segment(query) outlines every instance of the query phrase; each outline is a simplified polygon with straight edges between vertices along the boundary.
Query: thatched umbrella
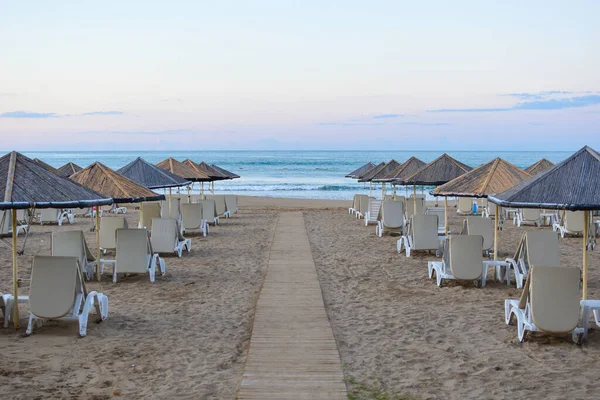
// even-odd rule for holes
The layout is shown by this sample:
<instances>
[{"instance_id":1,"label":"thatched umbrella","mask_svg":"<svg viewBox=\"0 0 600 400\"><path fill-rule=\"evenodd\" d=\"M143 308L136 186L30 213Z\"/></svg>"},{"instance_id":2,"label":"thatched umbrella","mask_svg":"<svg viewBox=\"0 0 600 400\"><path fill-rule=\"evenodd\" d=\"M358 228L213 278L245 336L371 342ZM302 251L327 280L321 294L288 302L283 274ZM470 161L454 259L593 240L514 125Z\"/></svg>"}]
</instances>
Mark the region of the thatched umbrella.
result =
<instances>
[{"instance_id":1,"label":"thatched umbrella","mask_svg":"<svg viewBox=\"0 0 600 400\"><path fill-rule=\"evenodd\" d=\"M69 162L57 169L60 175L61 176L67 178L76 173L82 170L83 168L76 164L72 162Z\"/></svg>"},{"instance_id":2,"label":"thatched umbrella","mask_svg":"<svg viewBox=\"0 0 600 400\"><path fill-rule=\"evenodd\" d=\"M394 187L394 195L396 190L396 182L401 181L406 178L414 174L422 169L426 164L426 163L415 157L411 156L408 160L404 162L401 166L385 176L373 181L390 182Z\"/></svg>"},{"instance_id":3,"label":"thatched umbrella","mask_svg":"<svg viewBox=\"0 0 600 400\"><path fill-rule=\"evenodd\" d=\"M447 183L436 188L431 192L435 196L444 196L445 200L446 236L448 233L447 196L485 198L489 195L503 192L530 178L532 176L512 164L500 158L495 159L464 174ZM496 215L494 245L494 259L497 260L497 236L499 220L499 209L496 205Z\"/></svg>"},{"instance_id":4,"label":"thatched umbrella","mask_svg":"<svg viewBox=\"0 0 600 400\"><path fill-rule=\"evenodd\" d=\"M555 164L548 160L544 158L543 158L538 161L525 169L523 170L533 176L546 171L547 170L553 167Z\"/></svg>"},{"instance_id":5,"label":"thatched umbrella","mask_svg":"<svg viewBox=\"0 0 600 400\"><path fill-rule=\"evenodd\" d=\"M368 162L345 176L345 178L349 178L356 179L364 173L376 166L372 162Z\"/></svg>"},{"instance_id":6,"label":"thatched umbrella","mask_svg":"<svg viewBox=\"0 0 600 400\"><path fill-rule=\"evenodd\" d=\"M152 189L180 187L189 185L191 182L188 180L156 166L138 157L133 161L116 171L123 176L142 186Z\"/></svg>"},{"instance_id":7,"label":"thatched umbrella","mask_svg":"<svg viewBox=\"0 0 600 400\"><path fill-rule=\"evenodd\" d=\"M438 186L448 182L473 169L465 164L458 161L445 153L444 154L428 164L419 171L411 176L401 181L404 184L413 184L413 191L416 198L416 185L427 185ZM414 205L416 213L416 201Z\"/></svg>"},{"instance_id":8,"label":"thatched umbrella","mask_svg":"<svg viewBox=\"0 0 600 400\"><path fill-rule=\"evenodd\" d=\"M202 182L201 184L201 193L204 194L204 182L213 182L212 187L213 195L214 193L214 181L228 179L226 175L217 170L213 168L205 162L196 163L189 159L183 161L184 164L195 171L199 174L206 177L198 181Z\"/></svg>"},{"instance_id":9,"label":"thatched umbrella","mask_svg":"<svg viewBox=\"0 0 600 400\"><path fill-rule=\"evenodd\" d=\"M382 162L376 166L363 173L363 174L359 176L358 181L360 183L364 183L369 182L370 190L370 194L371 196L372 188L372 178L375 176L386 167L388 163L384 162ZM390 160L393 161L396 163L395 160Z\"/></svg>"},{"instance_id":10,"label":"thatched umbrella","mask_svg":"<svg viewBox=\"0 0 600 400\"><path fill-rule=\"evenodd\" d=\"M181 162L171 157L156 164L156 166L165 170L173 174L190 181L195 182L203 182L210 179L207 175L197 171L188 165ZM172 209L171 211L172 188L169 188L169 214L171 215Z\"/></svg>"},{"instance_id":11,"label":"thatched umbrella","mask_svg":"<svg viewBox=\"0 0 600 400\"><path fill-rule=\"evenodd\" d=\"M219 172L224 175L228 177L228 179L236 179L240 178L240 176L223 168L218 166L214 164L210 164L211 167Z\"/></svg>"},{"instance_id":12,"label":"thatched umbrella","mask_svg":"<svg viewBox=\"0 0 600 400\"><path fill-rule=\"evenodd\" d=\"M488 200L495 204L506 207L550 209L576 211L584 211L583 268L583 299L587 298L587 273L588 257L589 211L600 209L600 154L587 145L568 158L542 174L536 175L524 182L502 193L488 197Z\"/></svg>"},{"instance_id":13,"label":"thatched umbrella","mask_svg":"<svg viewBox=\"0 0 600 400\"><path fill-rule=\"evenodd\" d=\"M13 151L0 158L0 190L5 193L3 200L0 204L0 210L12 210L13 291L13 295L15 299L13 312L15 328L18 328L19 315L18 310L17 248L16 225L17 218L16 209L55 208L75 208L108 205L113 203L112 199L95 192L75 182L48 171L32 160L19 153Z\"/></svg>"},{"instance_id":14,"label":"thatched umbrella","mask_svg":"<svg viewBox=\"0 0 600 400\"><path fill-rule=\"evenodd\" d=\"M60 174L59 170L52 166L37 158L34 158L33 161L34 162L42 167L46 170L55 174L60 175Z\"/></svg>"},{"instance_id":15,"label":"thatched umbrella","mask_svg":"<svg viewBox=\"0 0 600 400\"><path fill-rule=\"evenodd\" d=\"M385 192L385 183L380 180L380 179L385 177L392 172L396 170L402 166L402 163L397 162L396 160L392 159L387 163L380 169L373 173L369 174L369 176L361 179L359 182L382 182L382 199Z\"/></svg>"}]
</instances>

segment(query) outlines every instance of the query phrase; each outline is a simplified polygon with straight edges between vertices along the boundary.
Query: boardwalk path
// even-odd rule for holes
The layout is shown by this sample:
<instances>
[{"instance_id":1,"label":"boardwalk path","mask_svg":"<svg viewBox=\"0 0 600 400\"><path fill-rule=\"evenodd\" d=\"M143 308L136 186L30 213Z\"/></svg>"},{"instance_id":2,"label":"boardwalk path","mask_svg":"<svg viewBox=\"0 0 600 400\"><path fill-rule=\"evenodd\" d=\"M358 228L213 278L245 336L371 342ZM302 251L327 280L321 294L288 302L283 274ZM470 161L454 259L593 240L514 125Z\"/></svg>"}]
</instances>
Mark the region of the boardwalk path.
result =
<instances>
[{"instance_id":1,"label":"boardwalk path","mask_svg":"<svg viewBox=\"0 0 600 400\"><path fill-rule=\"evenodd\" d=\"M302 212L282 212L279 217L275 232L265 281L258 302L249 352L242 383L238 396L238 400L259 399L347 399L339 355L330 324L325 311L321 290L311 252Z\"/></svg>"}]
</instances>

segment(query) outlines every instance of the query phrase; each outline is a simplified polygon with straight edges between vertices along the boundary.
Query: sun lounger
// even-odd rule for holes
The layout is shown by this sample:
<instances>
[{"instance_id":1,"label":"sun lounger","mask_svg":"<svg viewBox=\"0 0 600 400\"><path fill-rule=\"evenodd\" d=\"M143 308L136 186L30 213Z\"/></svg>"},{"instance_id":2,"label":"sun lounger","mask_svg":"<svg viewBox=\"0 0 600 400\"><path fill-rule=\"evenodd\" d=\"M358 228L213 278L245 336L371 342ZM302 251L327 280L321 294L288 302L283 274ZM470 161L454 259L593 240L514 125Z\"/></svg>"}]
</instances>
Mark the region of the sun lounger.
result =
<instances>
[{"instance_id":1,"label":"sun lounger","mask_svg":"<svg viewBox=\"0 0 600 400\"><path fill-rule=\"evenodd\" d=\"M415 200L414 198L410 198L405 200L405 208L406 218L409 219L415 214L414 204ZM417 206L416 215L423 215L424 211L424 202L425 204L424 198L417 197L416 200Z\"/></svg>"},{"instance_id":2,"label":"sun lounger","mask_svg":"<svg viewBox=\"0 0 600 400\"><path fill-rule=\"evenodd\" d=\"M406 256L410 257L412 251L436 251L436 256L439 252L440 246L440 241L438 238L438 219L437 215L413 215L410 220L408 231L408 235L402 236L397 242L397 250L399 254L402 250L404 246L406 250Z\"/></svg>"},{"instance_id":3,"label":"sun lounger","mask_svg":"<svg viewBox=\"0 0 600 400\"><path fill-rule=\"evenodd\" d=\"M514 258L507 258L506 261L510 265L510 269L506 271L506 276L507 284L510 284L510 270L514 270L517 288L521 288L528 275L529 270L534 266L557 267L561 266L559 249L558 244L558 237L556 233L551 231L529 231L523 233L515 254Z\"/></svg>"},{"instance_id":4,"label":"sun lounger","mask_svg":"<svg viewBox=\"0 0 600 400\"><path fill-rule=\"evenodd\" d=\"M381 200L371 199L373 198L369 199L369 208L365 216L364 217L365 222L365 226L368 226L370 222L371 223L377 223L379 218L382 201Z\"/></svg>"},{"instance_id":5,"label":"sun lounger","mask_svg":"<svg viewBox=\"0 0 600 400\"><path fill-rule=\"evenodd\" d=\"M183 237L177 220L173 218L155 218L152 223L151 238L151 243L153 250L157 253L173 253L181 258L184 247L188 250L188 254L191 250L191 240Z\"/></svg>"},{"instance_id":6,"label":"sun lounger","mask_svg":"<svg viewBox=\"0 0 600 400\"><path fill-rule=\"evenodd\" d=\"M12 210L5 210L0 217L0 236L12 235ZM21 223L17 215L17 228L16 232L17 236L22 232L27 232L29 228L29 225Z\"/></svg>"},{"instance_id":7,"label":"sun lounger","mask_svg":"<svg viewBox=\"0 0 600 400\"><path fill-rule=\"evenodd\" d=\"M41 226L45 223L56 223L61 227L65 219L71 224L74 224L74 219L73 214L69 214L68 212L58 209L45 208L40 210L38 216L38 222Z\"/></svg>"},{"instance_id":8,"label":"sun lounger","mask_svg":"<svg viewBox=\"0 0 600 400\"><path fill-rule=\"evenodd\" d=\"M515 218L516 218L516 224L519 228L523 224L533 224L539 227L541 226L541 209L532 209L524 208L526 209L521 209L517 211Z\"/></svg>"},{"instance_id":9,"label":"sun lounger","mask_svg":"<svg viewBox=\"0 0 600 400\"><path fill-rule=\"evenodd\" d=\"M238 200L237 195L225 195L225 199L226 207L229 217L230 217L238 212L238 209L237 204Z\"/></svg>"},{"instance_id":10,"label":"sun lounger","mask_svg":"<svg viewBox=\"0 0 600 400\"><path fill-rule=\"evenodd\" d=\"M405 221L402 202L386 200L381 204L380 217L377 223L376 233L380 238L385 233L403 234L405 230Z\"/></svg>"},{"instance_id":11,"label":"sun lounger","mask_svg":"<svg viewBox=\"0 0 600 400\"><path fill-rule=\"evenodd\" d=\"M440 288L445 280L467 280L474 281L476 286L483 287L485 284L485 279L483 262L481 250L483 239L480 235L454 235L446 239L444 243L443 259L441 262L433 261L428 261L428 270L429 278L433 278L434 272L436 277L437 284Z\"/></svg>"},{"instance_id":12,"label":"sun lounger","mask_svg":"<svg viewBox=\"0 0 600 400\"><path fill-rule=\"evenodd\" d=\"M137 228L144 228L151 231L152 227L152 220L155 218L161 218L161 204L156 202L145 202L140 204L140 220Z\"/></svg>"},{"instance_id":13,"label":"sun lounger","mask_svg":"<svg viewBox=\"0 0 600 400\"><path fill-rule=\"evenodd\" d=\"M163 276L166 272L165 261L156 253L154 253L147 229L118 229L116 232L116 255L114 263L113 276L113 282L117 282L117 273L136 274L149 274L150 281L154 284L156 272Z\"/></svg>"},{"instance_id":14,"label":"sun lounger","mask_svg":"<svg viewBox=\"0 0 600 400\"><path fill-rule=\"evenodd\" d=\"M106 254L107 250L112 250L116 249L116 229L124 229L128 228L126 219L123 217L102 217L100 223L100 247L104 254Z\"/></svg>"},{"instance_id":15,"label":"sun lounger","mask_svg":"<svg viewBox=\"0 0 600 400\"><path fill-rule=\"evenodd\" d=\"M207 235L209 228L207 221L203 217L203 204L192 203L190 204L182 204L182 221L183 233L193 230L199 230L203 233L203 237Z\"/></svg>"},{"instance_id":16,"label":"sun lounger","mask_svg":"<svg viewBox=\"0 0 600 400\"><path fill-rule=\"evenodd\" d=\"M438 218L438 235L442 235L446 233L445 218L445 209L440 207L431 207L426 209L426 215L436 215Z\"/></svg>"},{"instance_id":17,"label":"sun lounger","mask_svg":"<svg viewBox=\"0 0 600 400\"><path fill-rule=\"evenodd\" d=\"M226 204L226 200L224 195L215 195L214 194L213 199L215 202L216 211L216 215L220 217L229 218L229 213L227 210Z\"/></svg>"},{"instance_id":18,"label":"sun lounger","mask_svg":"<svg viewBox=\"0 0 600 400\"><path fill-rule=\"evenodd\" d=\"M354 215L360 208L360 196L359 194L355 194L353 198L353 203L351 207L349 208L348 213Z\"/></svg>"},{"instance_id":19,"label":"sun lounger","mask_svg":"<svg viewBox=\"0 0 600 400\"><path fill-rule=\"evenodd\" d=\"M366 214L368 211L369 201L370 197L367 195L360 195L359 208L355 214L358 219L364 218Z\"/></svg>"},{"instance_id":20,"label":"sun lounger","mask_svg":"<svg viewBox=\"0 0 600 400\"><path fill-rule=\"evenodd\" d=\"M489 218L485 218L474 216L469 216L464 220L463 227L462 235L479 235L483 237L482 251L488 256L493 249L494 243L494 230L493 221Z\"/></svg>"},{"instance_id":21,"label":"sun lounger","mask_svg":"<svg viewBox=\"0 0 600 400\"><path fill-rule=\"evenodd\" d=\"M94 272L94 268L97 264L96 258L89 249L82 230L75 230L77 231L55 232L52 233L51 242L51 252L52 256L67 257L76 257L83 270L82 271L88 280L92 278Z\"/></svg>"},{"instance_id":22,"label":"sun lounger","mask_svg":"<svg viewBox=\"0 0 600 400\"><path fill-rule=\"evenodd\" d=\"M553 231L559 231L562 238L564 238L566 234L573 235L582 235L584 229L585 215L583 211L566 211L561 221L553 224Z\"/></svg>"},{"instance_id":23,"label":"sun lounger","mask_svg":"<svg viewBox=\"0 0 600 400\"><path fill-rule=\"evenodd\" d=\"M518 338L521 342L525 341L529 332L542 332L561 335L571 333L573 341L579 344L584 328L577 328L580 315L580 270L575 268L537 266L533 266L528 276L520 299L505 299L505 321L508 326L516 316L518 331Z\"/></svg>"},{"instance_id":24,"label":"sun lounger","mask_svg":"<svg viewBox=\"0 0 600 400\"><path fill-rule=\"evenodd\" d=\"M460 215L469 215L473 214L473 199L469 197L458 197L458 201L457 212Z\"/></svg>"},{"instance_id":25,"label":"sun lounger","mask_svg":"<svg viewBox=\"0 0 600 400\"><path fill-rule=\"evenodd\" d=\"M203 217L207 222L209 224L214 224L216 227L220 222L219 218L217 214L216 205L214 199L207 199L205 200L200 200L198 203L203 205Z\"/></svg>"},{"instance_id":26,"label":"sun lounger","mask_svg":"<svg viewBox=\"0 0 600 400\"><path fill-rule=\"evenodd\" d=\"M7 328L10 320L11 320L14 303L14 296L10 294L7 294L0 292L0 308L2 311L4 320L3 327ZM29 296L18 296L18 301L21 305L21 303L27 303L29 300Z\"/></svg>"},{"instance_id":27,"label":"sun lounger","mask_svg":"<svg viewBox=\"0 0 600 400\"><path fill-rule=\"evenodd\" d=\"M34 256L31 273L31 283L29 299L30 316L26 334L31 335L35 323L45 320L74 320L79 322L79 336L84 337L87 332L88 317L91 311L95 309L97 317L97 322L101 322L108 317L108 298L104 295L95 291L87 292L77 257Z\"/></svg>"}]
</instances>

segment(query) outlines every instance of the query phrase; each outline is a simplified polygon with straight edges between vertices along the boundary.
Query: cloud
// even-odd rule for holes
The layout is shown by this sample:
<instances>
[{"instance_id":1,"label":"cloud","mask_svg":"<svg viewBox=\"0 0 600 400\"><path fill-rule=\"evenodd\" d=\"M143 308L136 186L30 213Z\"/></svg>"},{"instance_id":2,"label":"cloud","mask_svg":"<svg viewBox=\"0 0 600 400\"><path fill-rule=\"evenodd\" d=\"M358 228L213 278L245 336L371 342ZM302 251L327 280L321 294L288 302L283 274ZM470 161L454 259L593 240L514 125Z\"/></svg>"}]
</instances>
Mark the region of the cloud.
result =
<instances>
[{"instance_id":1,"label":"cloud","mask_svg":"<svg viewBox=\"0 0 600 400\"><path fill-rule=\"evenodd\" d=\"M321 126L379 126L386 125L383 123L371 123L351 122L323 122L316 125Z\"/></svg>"},{"instance_id":2,"label":"cloud","mask_svg":"<svg viewBox=\"0 0 600 400\"><path fill-rule=\"evenodd\" d=\"M29 119L52 118L56 118L61 116L55 113L41 113L35 112L15 111L7 112L0 114L0 118L6 118Z\"/></svg>"},{"instance_id":3,"label":"cloud","mask_svg":"<svg viewBox=\"0 0 600 400\"><path fill-rule=\"evenodd\" d=\"M400 123L400 125L408 125L427 126L451 126L455 124L444 122L425 123L419 122L402 122L404 123Z\"/></svg>"},{"instance_id":4,"label":"cloud","mask_svg":"<svg viewBox=\"0 0 600 400\"><path fill-rule=\"evenodd\" d=\"M121 111L95 111L93 112L87 112L80 115L84 116L101 115L105 116L110 115L122 115L125 113Z\"/></svg>"},{"instance_id":5,"label":"cloud","mask_svg":"<svg viewBox=\"0 0 600 400\"><path fill-rule=\"evenodd\" d=\"M586 107L600 104L600 95L586 95L567 98L526 101L517 104L511 107L497 108L474 108L452 109L441 109L427 110L427 112L445 113L458 112L501 112L527 110L559 110L564 109Z\"/></svg>"},{"instance_id":6,"label":"cloud","mask_svg":"<svg viewBox=\"0 0 600 400\"><path fill-rule=\"evenodd\" d=\"M373 119L386 119L397 118L403 116L400 114L383 114L379 115L376 115L371 118Z\"/></svg>"},{"instance_id":7,"label":"cloud","mask_svg":"<svg viewBox=\"0 0 600 400\"><path fill-rule=\"evenodd\" d=\"M514 93L502 94L501 96L515 97L522 100L539 100L545 98L549 96L558 95L572 95L577 93L575 92L567 91L553 90L548 91L544 91L533 93ZM586 92L580 92L583 93L592 93L588 91Z\"/></svg>"},{"instance_id":8,"label":"cloud","mask_svg":"<svg viewBox=\"0 0 600 400\"><path fill-rule=\"evenodd\" d=\"M175 130L153 131L114 131L108 132L109 134L122 135L163 135L178 134L189 133L193 131L186 129L180 129L179 130ZM92 132L80 132L83 133L94 133Z\"/></svg>"}]
</instances>

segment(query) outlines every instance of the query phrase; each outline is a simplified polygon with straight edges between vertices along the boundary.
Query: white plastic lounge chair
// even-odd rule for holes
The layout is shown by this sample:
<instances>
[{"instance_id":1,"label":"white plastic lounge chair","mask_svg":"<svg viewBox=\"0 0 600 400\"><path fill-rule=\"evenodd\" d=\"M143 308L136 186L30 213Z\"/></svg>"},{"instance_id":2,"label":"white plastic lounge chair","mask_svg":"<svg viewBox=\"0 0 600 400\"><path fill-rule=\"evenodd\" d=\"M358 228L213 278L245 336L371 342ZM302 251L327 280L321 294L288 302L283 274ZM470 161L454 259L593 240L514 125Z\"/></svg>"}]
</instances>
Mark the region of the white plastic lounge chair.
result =
<instances>
[{"instance_id":1,"label":"white plastic lounge chair","mask_svg":"<svg viewBox=\"0 0 600 400\"><path fill-rule=\"evenodd\" d=\"M370 199L368 195L359 195L360 197L359 208L355 214L358 219L364 218L367 212L368 212L369 200Z\"/></svg>"},{"instance_id":2,"label":"white plastic lounge chair","mask_svg":"<svg viewBox=\"0 0 600 400\"><path fill-rule=\"evenodd\" d=\"M426 209L426 215L437 215L438 219L438 235L442 235L446 233L445 230L446 229L445 222L445 209L440 207L431 207Z\"/></svg>"},{"instance_id":3,"label":"white plastic lounge chair","mask_svg":"<svg viewBox=\"0 0 600 400\"><path fill-rule=\"evenodd\" d=\"M415 216L414 205L415 200L414 198L410 198L405 200L405 211L407 219L410 219L414 214ZM417 205L416 215L423 215L424 211L424 198L421 198L417 197L416 201Z\"/></svg>"},{"instance_id":4,"label":"white plastic lounge chair","mask_svg":"<svg viewBox=\"0 0 600 400\"><path fill-rule=\"evenodd\" d=\"M360 199L359 194L355 194L353 198L353 203L351 207L349 208L348 213L354 215L360 208Z\"/></svg>"},{"instance_id":5,"label":"white plastic lounge chair","mask_svg":"<svg viewBox=\"0 0 600 400\"><path fill-rule=\"evenodd\" d=\"M463 230L462 234L471 235L479 235L483 237L482 251L488 256L493 249L494 241L494 230L493 221L489 218L485 218L473 216L468 216L465 220L463 224Z\"/></svg>"},{"instance_id":6,"label":"white plastic lounge chair","mask_svg":"<svg viewBox=\"0 0 600 400\"><path fill-rule=\"evenodd\" d=\"M152 223L151 240L152 249L157 253L173 253L179 257L182 257L183 248L185 247L189 253L191 250L191 240L183 237L177 221L173 218L155 218Z\"/></svg>"},{"instance_id":7,"label":"white plastic lounge chair","mask_svg":"<svg viewBox=\"0 0 600 400\"><path fill-rule=\"evenodd\" d=\"M111 206L106 206L110 208L103 208L103 211L107 211L116 215L121 214L126 214L127 212L127 207L118 205L119 204L114 204Z\"/></svg>"},{"instance_id":8,"label":"white plastic lounge chair","mask_svg":"<svg viewBox=\"0 0 600 400\"><path fill-rule=\"evenodd\" d=\"M88 280L92 278L94 272L94 268L97 264L96 258L89 249L82 230L75 230L77 231L54 232L52 233L51 242L51 252L52 256L65 257L76 257L83 269L82 271Z\"/></svg>"},{"instance_id":9,"label":"white plastic lounge chair","mask_svg":"<svg viewBox=\"0 0 600 400\"><path fill-rule=\"evenodd\" d=\"M563 218L558 222L553 224L553 230L560 232L562 238L564 238L566 234L573 235L582 235L583 233L585 220L583 211L566 211Z\"/></svg>"},{"instance_id":10,"label":"white plastic lounge chair","mask_svg":"<svg viewBox=\"0 0 600 400\"><path fill-rule=\"evenodd\" d=\"M137 228L143 228L148 229L150 232L152 228L152 220L155 218L161 218L161 204L157 202L145 202L140 204L140 220Z\"/></svg>"},{"instance_id":11,"label":"white plastic lounge chair","mask_svg":"<svg viewBox=\"0 0 600 400\"><path fill-rule=\"evenodd\" d=\"M369 199L369 208L365 216L364 217L365 222L365 226L368 226L370 222L371 223L377 223L380 214L380 210L382 202L381 200L371 199Z\"/></svg>"},{"instance_id":12,"label":"white plastic lounge chair","mask_svg":"<svg viewBox=\"0 0 600 400\"><path fill-rule=\"evenodd\" d=\"M469 197L458 197L458 199L457 214L462 215L471 215L473 212L473 199Z\"/></svg>"},{"instance_id":13,"label":"white plastic lounge chair","mask_svg":"<svg viewBox=\"0 0 600 400\"><path fill-rule=\"evenodd\" d=\"M534 224L538 227L542 226L541 225L541 209L530 209L524 208L526 209L519 209L517 212L515 217L516 221L516 224L519 228L523 224Z\"/></svg>"},{"instance_id":14,"label":"white plastic lounge chair","mask_svg":"<svg viewBox=\"0 0 600 400\"><path fill-rule=\"evenodd\" d=\"M181 199L177 197L173 197L171 200L171 204L170 209L168 209L170 212L170 218L173 218L179 221L181 221Z\"/></svg>"},{"instance_id":15,"label":"white plastic lounge chair","mask_svg":"<svg viewBox=\"0 0 600 400\"><path fill-rule=\"evenodd\" d=\"M147 229L118 229L116 232L116 255L114 263L113 276L113 282L117 283L117 274L122 273L131 274L135 273L143 274L148 273L151 282L155 283L155 277L157 270L160 275L166 274L166 268L164 260L159 257L158 253L154 253L152 247Z\"/></svg>"},{"instance_id":16,"label":"white plastic lounge chair","mask_svg":"<svg viewBox=\"0 0 600 400\"><path fill-rule=\"evenodd\" d=\"M402 250L404 246L406 250L406 256L410 257L411 251L436 251L436 255L439 254L440 246L440 241L438 238L438 219L437 215L413 215L410 220L408 235L402 236L397 242L397 250L399 254Z\"/></svg>"},{"instance_id":17,"label":"white plastic lounge chair","mask_svg":"<svg viewBox=\"0 0 600 400\"><path fill-rule=\"evenodd\" d=\"M428 270L429 278L433 278L434 271L436 278L436 283L440 288L443 284L443 280L473 280L476 286L481 287L485 286L485 277L483 273L484 268L481 250L483 239L480 235L454 235L446 239L444 243L443 259L441 262L433 261L428 261Z\"/></svg>"},{"instance_id":18,"label":"white plastic lounge chair","mask_svg":"<svg viewBox=\"0 0 600 400\"><path fill-rule=\"evenodd\" d=\"M69 214L68 212L58 209L45 208L40 210L38 216L38 222L41 226L45 223L56 223L61 227L66 218L70 224L73 224L74 220L73 214Z\"/></svg>"},{"instance_id":19,"label":"white plastic lounge chair","mask_svg":"<svg viewBox=\"0 0 600 400\"><path fill-rule=\"evenodd\" d=\"M199 203L203 205L203 217L207 222L209 224L219 225L220 221L216 209L216 202L212 199L208 199L204 200L200 200Z\"/></svg>"},{"instance_id":20,"label":"white plastic lounge chair","mask_svg":"<svg viewBox=\"0 0 600 400\"><path fill-rule=\"evenodd\" d=\"M7 294L0 292L0 309L2 310L3 314L4 321L3 326L7 328L10 320L11 320L14 303L14 296L10 294ZM29 296L18 296L18 301L21 305L21 303L27 303L29 300Z\"/></svg>"},{"instance_id":21,"label":"white plastic lounge chair","mask_svg":"<svg viewBox=\"0 0 600 400\"><path fill-rule=\"evenodd\" d=\"M403 234L405 231L405 221L402 202L386 200L382 203L380 211L381 211L381 217L377 224L376 233L380 238L385 233Z\"/></svg>"},{"instance_id":22,"label":"white plastic lounge chair","mask_svg":"<svg viewBox=\"0 0 600 400\"><path fill-rule=\"evenodd\" d=\"M529 231L523 233L515 254L514 258L507 258L506 261L514 272L517 288L522 288L529 271L533 266L556 267L561 266L558 242L558 236L555 232L549 231ZM507 284L510 284L510 270L506 270L506 276Z\"/></svg>"},{"instance_id":23,"label":"white plastic lounge chair","mask_svg":"<svg viewBox=\"0 0 600 400\"><path fill-rule=\"evenodd\" d=\"M230 217L238 212L237 204L238 198L237 200L237 195L226 195L225 198L226 207L229 217Z\"/></svg>"},{"instance_id":24,"label":"white plastic lounge chair","mask_svg":"<svg viewBox=\"0 0 600 400\"><path fill-rule=\"evenodd\" d=\"M505 321L508 326L512 322L513 316L517 318L518 338L521 342L525 341L529 332L542 332L561 335L571 333L573 341L579 344L584 328L577 328L580 315L580 270L576 268L533 266L528 276L520 299L505 299Z\"/></svg>"},{"instance_id":25,"label":"white plastic lounge chair","mask_svg":"<svg viewBox=\"0 0 600 400\"><path fill-rule=\"evenodd\" d=\"M88 316L92 310L96 309L97 323L105 320L108 316L108 298L104 295L95 291L87 292L77 257L34 256L32 265L29 301L30 315L26 334L31 335L35 322L41 322L45 320L75 320L79 322L79 336L84 337L87 332Z\"/></svg>"},{"instance_id":26,"label":"white plastic lounge chair","mask_svg":"<svg viewBox=\"0 0 600 400\"><path fill-rule=\"evenodd\" d=\"M102 217L100 223L100 247L104 254L106 254L107 250L112 250L116 249L116 229L124 229L128 228L127 222L124 217Z\"/></svg>"},{"instance_id":27,"label":"white plastic lounge chair","mask_svg":"<svg viewBox=\"0 0 600 400\"><path fill-rule=\"evenodd\" d=\"M213 199L215 201L216 211L216 215L220 217L229 218L229 214L227 210L226 204L226 200L224 195L215 195L214 194Z\"/></svg>"},{"instance_id":28,"label":"white plastic lounge chair","mask_svg":"<svg viewBox=\"0 0 600 400\"><path fill-rule=\"evenodd\" d=\"M193 230L199 230L203 233L203 237L207 235L209 228L207 221L203 217L203 204L198 204L191 203L189 204L182 204L182 221L183 233Z\"/></svg>"},{"instance_id":29,"label":"white plastic lounge chair","mask_svg":"<svg viewBox=\"0 0 600 400\"><path fill-rule=\"evenodd\" d=\"M12 210L5 210L0 217L0 236L12 235ZM21 223L17 213L17 236L22 232L27 232L29 228L29 225Z\"/></svg>"}]
</instances>

